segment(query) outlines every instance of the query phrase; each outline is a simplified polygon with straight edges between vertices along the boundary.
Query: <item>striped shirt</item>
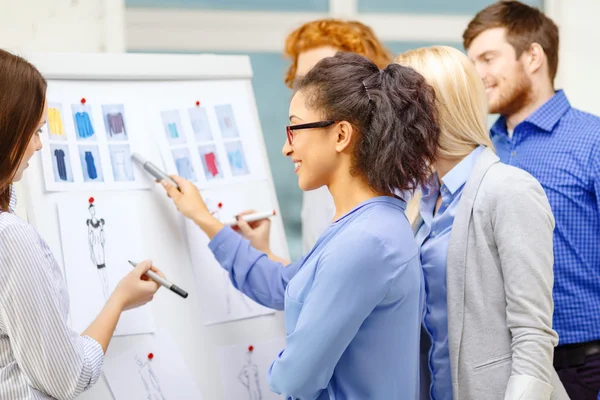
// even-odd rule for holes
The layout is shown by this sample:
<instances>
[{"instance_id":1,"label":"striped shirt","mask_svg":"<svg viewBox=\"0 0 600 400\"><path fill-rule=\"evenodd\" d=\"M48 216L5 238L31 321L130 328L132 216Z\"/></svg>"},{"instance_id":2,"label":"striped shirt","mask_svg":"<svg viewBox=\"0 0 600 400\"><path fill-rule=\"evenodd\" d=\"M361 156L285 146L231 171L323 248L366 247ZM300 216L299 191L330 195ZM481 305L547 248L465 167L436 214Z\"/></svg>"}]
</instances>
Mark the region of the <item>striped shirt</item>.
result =
<instances>
[{"instance_id":1,"label":"striped shirt","mask_svg":"<svg viewBox=\"0 0 600 400\"><path fill-rule=\"evenodd\" d=\"M5 400L73 399L96 383L101 373L104 355L102 348L94 339L74 332L67 324L69 301L65 283L58 265L48 246L32 226L13 214L16 201L13 189L9 212L0 212L0 399Z\"/></svg>"}]
</instances>

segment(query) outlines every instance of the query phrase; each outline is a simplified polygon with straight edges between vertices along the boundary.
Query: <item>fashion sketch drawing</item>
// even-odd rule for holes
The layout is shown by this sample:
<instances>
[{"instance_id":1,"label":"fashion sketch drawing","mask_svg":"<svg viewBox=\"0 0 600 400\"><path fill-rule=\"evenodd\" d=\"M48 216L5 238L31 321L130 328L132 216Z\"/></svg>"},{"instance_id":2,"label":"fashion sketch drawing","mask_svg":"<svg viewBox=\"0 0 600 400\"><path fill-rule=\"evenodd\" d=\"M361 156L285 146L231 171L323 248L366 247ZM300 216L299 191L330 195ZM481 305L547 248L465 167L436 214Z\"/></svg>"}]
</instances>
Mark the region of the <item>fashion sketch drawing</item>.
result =
<instances>
[{"instance_id":1,"label":"fashion sketch drawing","mask_svg":"<svg viewBox=\"0 0 600 400\"><path fill-rule=\"evenodd\" d=\"M91 260L96 269L97 269L104 297L107 301L110 294L109 289L105 261L105 239L104 230L105 220L96 218L96 210L94 204L94 199L90 197L88 209L91 218L87 219L88 235L88 241Z\"/></svg>"},{"instance_id":2,"label":"fashion sketch drawing","mask_svg":"<svg viewBox=\"0 0 600 400\"><path fill-rule=\"evenodd\" d=\"M246 388L248 392L248 400L262 400L262 395L260 387L260 383L259 370L257 365L253 363L252 358L252 350L247 351L247 362L243 366L238 375L238 379Z\"/></svg>"},{"instance_id":3,"label":"fashion sketch drawing","mask_svg":"<svg viewBox=\"0 0 600 400\"><path fill-rule=\"evenodd\" d=\"M150 400L166 400L166 399L162 392L159 381L157 376L153 370L150 361L144 359L136 355L136 363L138 367L138 373L141 379L145 389L145 399Z\"/></svg>"},{"instance_id":4,"label":"fashion sketch drawing","mask_svg":"<svg viewBox=\"0 0 600 400\"><path fill-rule=\"evenodd\" d=\"M223 274L224 296L225 294L226 312L227 316L230 316L232 312L232 296L237 295L240 299L244 305L248 312L252 311L252 307L243 293L234 288L230 281L229 274ZM211 213L217 220L221 220L220 211L222 207L222 203L219 203L215 206L213 201L207 197L207 206Z\"/></svg>"}]
</instances>

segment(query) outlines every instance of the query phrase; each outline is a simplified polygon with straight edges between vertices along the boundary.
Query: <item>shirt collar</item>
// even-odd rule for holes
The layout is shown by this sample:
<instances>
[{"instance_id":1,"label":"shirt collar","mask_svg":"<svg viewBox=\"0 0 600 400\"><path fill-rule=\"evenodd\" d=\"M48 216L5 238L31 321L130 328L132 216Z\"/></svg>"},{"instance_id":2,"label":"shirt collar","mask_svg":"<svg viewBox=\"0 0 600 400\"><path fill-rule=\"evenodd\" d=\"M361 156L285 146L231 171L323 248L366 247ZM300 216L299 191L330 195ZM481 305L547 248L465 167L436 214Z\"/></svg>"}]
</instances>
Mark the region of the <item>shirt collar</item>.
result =
<instances>
[{"instance_id":1,"label":"shirt collar","mask_svg":"<svg viewBox=\"0 0 600 400\"><path fill-rule=\"evenodd\" d=\"M529 123L539 128L543 131L550 133L555 126L567 111L571 110L571 105L563 90L558 90L550 99L536 110L521 123ZM491 132L492 137L501 134L507 135L506 120L504 116L500 116L492 127Z\"/></svg>"},{"instance_id":2,"label":"shirt collar","mask_svg":"<svg viewBox=\"0 0 600 400\"><path fill-rule=\"evenodd\" d=\"M17 201L16 189L15 189L13 185L11 185L10 190L11 192L9 204L9 211L10 213L14 213L16 207Z\"/></svg>"},{"instance_id":3,"label":"shirt collar","mask_svg":"<svg viewBox=\"0 0 600 400\"><path fill-rule=\"evenodd\" d=\"M452 195L466 183L477 161L479 154L484 150L484 146L480 145L464 158L447 173L442 179L443 184L449 191Z\"/></svg>"}]
</instances>

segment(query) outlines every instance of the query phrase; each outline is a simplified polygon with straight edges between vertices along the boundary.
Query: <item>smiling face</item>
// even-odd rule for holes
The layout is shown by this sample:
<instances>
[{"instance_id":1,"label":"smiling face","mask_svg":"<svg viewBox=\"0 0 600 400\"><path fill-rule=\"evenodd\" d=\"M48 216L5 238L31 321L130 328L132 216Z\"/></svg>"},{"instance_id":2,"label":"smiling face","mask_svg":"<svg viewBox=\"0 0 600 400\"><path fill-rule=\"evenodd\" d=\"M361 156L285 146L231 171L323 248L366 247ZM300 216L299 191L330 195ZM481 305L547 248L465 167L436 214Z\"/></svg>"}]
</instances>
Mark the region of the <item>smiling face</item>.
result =
<instances>
[{"instance_id":1,"label":"smiling face","mask_svg":"<svg viewBox=\"0 0 600 400\"><path fill-rule=\"evenodd\" d=\"M484 31L473 40L468 50L468 56L473 62L485 85L489 108L489 112L494 114L511 115L525 107L530 101L532 89L532 81L526 70L522 56L517 59L515 49L506 39L506 28L493 28Z\"/></svg>"},{"instance_id":2,"label":"smiling face","mask_svg":"<svg viewBox=\"0 0 600 400\"><path fill-rule=\"evenodd\" d=\"M339 166L339 144L337 143L336 124L329 127L320 128L292 130L294 139L291 145L287 139L282 150L284 156L291 157L298 179L299 187L305 191L313 190L325 185L329 185ZM302 91L298 91L292 98L289 110L290 126L321 121L325 119L319 112L306 106L305 95Z\"/></svg>"},{"instance_id":3,"label":"smiling face","mask_svg":"<svg viewBox=\"0 0 600 400\"><path fill-rule=\"evenodd\" d=\"M29 165L29 161L37 151L39 151L42 147L42 145L39 134L40 129L45 125L47 117L47 104L45 104L43 112L35 131L30 139L24 155L14 175L13 182L17 182L21 180L24 172Z\"/></svg>"}]
</instances>

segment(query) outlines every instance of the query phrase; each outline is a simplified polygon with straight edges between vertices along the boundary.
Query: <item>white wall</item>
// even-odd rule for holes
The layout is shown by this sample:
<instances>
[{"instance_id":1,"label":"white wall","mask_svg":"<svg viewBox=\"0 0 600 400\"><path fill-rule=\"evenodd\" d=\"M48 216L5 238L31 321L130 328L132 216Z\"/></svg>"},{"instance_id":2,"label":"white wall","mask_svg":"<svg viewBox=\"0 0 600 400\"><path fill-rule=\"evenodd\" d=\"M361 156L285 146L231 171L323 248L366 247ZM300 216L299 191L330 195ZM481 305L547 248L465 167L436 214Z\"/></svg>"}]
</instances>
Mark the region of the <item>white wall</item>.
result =
<instances>
[{"instance_id":1,"label":"white wall","mask_svg":"<svg viewBox=\"0 0 600 400\"><path fill-rule=\"evenodd\" d=\"M600 79L597 74L600 67L600 54L598 50L598 44L600 40L600 25L598 21L600 14L600 0L546 0L546 12L559 25L560 39L559 66L557 81L557 88L564 88L567 95L573 106L600 116Z\"/></svg>"},{"instance_id":2,"label":"white wall","mask_svg":"<svg viewBox=\"0 0 600 400\"><path fill-rule=\"evenodd\" d=\"M121 52L125 51L124 0L0 0L0 48L9 50L16 53L33 51L54 52ZM24 199L26 195L20 185L16 183L17 195L20 200L16 211L22 218L26 218Z\"/></svg>"}]
</instances>

